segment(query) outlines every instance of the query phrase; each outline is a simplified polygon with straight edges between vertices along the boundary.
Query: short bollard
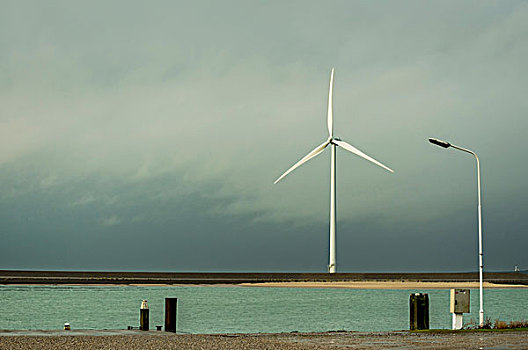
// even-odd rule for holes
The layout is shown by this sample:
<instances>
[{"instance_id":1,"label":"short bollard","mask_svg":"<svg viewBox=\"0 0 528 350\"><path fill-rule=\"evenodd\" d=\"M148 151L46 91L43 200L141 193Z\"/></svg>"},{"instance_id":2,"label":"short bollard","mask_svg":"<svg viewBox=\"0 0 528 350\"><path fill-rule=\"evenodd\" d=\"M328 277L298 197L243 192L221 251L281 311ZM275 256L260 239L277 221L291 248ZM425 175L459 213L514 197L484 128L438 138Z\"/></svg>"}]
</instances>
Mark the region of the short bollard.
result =
<instances>
[{"instance_id":1,"label":"short bollard","mask_svg":"<svg viewBox=\"0 0 528 350\"><path fill-rule=\"evenodd\" d=\"M143 300L141 304L140 311L140 330L147 331L149 330L149 311L148 307L147 300Z\"/></svg>"},{"instance_id":2,"label":"short bollard","mask_svg":"<svg viewBox=\"0 0 528 350\"><path fill-rule=\"evenodd\" d=\"M177 298L165 298L165 331L168 332L172 332L176 333L177 310Z\"/></svg>"},{"instance_id":3,"label":"short bollard","mask_svg":"<svg viewBox=\"0 0 528 350\"><path fill-rule=\"evenodd\" d=\"M410 330L416 330L429 329L429 302L427 293L414 293L410 295Z\"/></svg>"}]
</instances>

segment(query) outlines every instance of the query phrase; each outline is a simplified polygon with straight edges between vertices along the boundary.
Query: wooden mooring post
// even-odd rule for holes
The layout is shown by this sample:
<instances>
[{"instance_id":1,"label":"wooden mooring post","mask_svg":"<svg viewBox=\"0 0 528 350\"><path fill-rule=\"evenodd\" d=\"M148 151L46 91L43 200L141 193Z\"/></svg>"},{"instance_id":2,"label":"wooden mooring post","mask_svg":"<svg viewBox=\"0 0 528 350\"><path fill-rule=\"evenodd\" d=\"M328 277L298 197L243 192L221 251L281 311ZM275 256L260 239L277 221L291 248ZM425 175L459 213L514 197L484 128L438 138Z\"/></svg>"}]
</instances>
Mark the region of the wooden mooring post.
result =
<instances>
[{"instance_id":1,"label":"wooden mooring post","mask_svg":"<svg viewBox=\"0 0 528 350\"><path fill-rule=\"evenodd\" d=\"M418 330L429 329L429 301L427 293L410 293L410 299L409 303L410 307L410 330Z\"/></svg>"},{"instance_id":2,"label":"wooden mooring post","mask_svg":"<svg viewBox=\"0 0 528 350\"><path fill-rule=\"evenodd\" d=\"M177 311L177 298L165 298L165 331L168 332L172 332L176 333Z\"/></svg>"}]
</instances>

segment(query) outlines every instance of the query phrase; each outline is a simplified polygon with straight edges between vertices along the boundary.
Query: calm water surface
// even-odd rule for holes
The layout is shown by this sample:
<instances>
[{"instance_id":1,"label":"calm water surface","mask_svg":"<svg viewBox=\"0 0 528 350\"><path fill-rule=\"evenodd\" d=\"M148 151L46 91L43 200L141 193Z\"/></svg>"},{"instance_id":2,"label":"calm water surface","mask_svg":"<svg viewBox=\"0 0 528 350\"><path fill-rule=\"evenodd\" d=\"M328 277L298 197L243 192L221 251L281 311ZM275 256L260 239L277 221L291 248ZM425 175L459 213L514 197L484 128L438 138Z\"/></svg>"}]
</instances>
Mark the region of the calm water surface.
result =
<instances>
[{"instance_id":1,"label":"calm water surface","mask_svg":"<svg viewBox=\"0 0 528 350\"><path fill-rule=\"evenodd\" d=\"M150 310L150 326L163 325L165 297L178 297L178 332L199 333L241 333L348 330L357 331L386 331L408 329L409 312L408 307L409 294L413 292L424 292L429 294L430 306L430 328L450 328L451 318L449 311L449 290L363 290L341 289L279 288L217 287L144 287L122 286L0 286L0 298L2 309L0 320L0 329L60 329L66 321L75 329L125 329L128 325L139 326L139 309L142 299L147 299ZM484 295L485 317L507 321L528 319L528 289L487 289ZM478 320L478 289L471 289L471 314L464 314L464 321Z\"/></svg>"}]
</instances>

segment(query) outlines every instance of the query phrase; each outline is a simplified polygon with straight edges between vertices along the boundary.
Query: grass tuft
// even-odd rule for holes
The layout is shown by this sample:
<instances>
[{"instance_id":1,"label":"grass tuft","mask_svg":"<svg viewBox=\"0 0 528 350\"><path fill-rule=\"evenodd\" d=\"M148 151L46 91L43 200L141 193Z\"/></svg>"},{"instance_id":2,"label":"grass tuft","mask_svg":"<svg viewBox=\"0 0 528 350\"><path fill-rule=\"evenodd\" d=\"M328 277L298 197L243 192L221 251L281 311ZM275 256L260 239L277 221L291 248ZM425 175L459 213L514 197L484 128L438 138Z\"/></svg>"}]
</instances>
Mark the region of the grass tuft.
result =
<instances>
[{"instance_id":1,"label":"grass tuft","mask_svg":"<svg viewBox=\"0 0 528 350\"><path fill-rule=\"evenodd\" d=\"M490 318L486 318L483 325L481 326L476 322L472 319L468 323L464 325L463 329L469 330L486 329L494 329L498 330L513 329L528 328L528 320L517 321L513 321L507 322L496 319L493 323Z\"/></svg>"}]
</instances>

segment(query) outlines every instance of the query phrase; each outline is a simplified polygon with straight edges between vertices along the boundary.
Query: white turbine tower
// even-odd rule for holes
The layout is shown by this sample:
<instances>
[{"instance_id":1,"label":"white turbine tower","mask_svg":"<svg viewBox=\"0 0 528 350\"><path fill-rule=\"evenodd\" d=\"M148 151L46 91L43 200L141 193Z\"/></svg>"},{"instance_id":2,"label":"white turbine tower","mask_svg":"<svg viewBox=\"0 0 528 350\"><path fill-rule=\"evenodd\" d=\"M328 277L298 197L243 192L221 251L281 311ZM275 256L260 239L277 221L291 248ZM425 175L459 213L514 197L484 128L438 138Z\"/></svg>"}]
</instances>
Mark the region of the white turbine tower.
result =
<instances>
[{"instance_id":1,"label":"white turbine tower","mask_svg":"<svg viewBox=\"0 0 528 350\"><path fill-rule=\"evenodd\" d=\"M336 146L339 146L346 150L363 158L393 173L393 170L367 155L353 146L333 136L333 113L332 108L333 86L334 68L332 68L330 78L327 121L329 136L325 142L318 146L281 175L274 183L275 184L298 167L320 154L329 145L331 145L330 188L330 241L329 262L328 269L329 273L336 273L336 247L335 243L336 221Z\"/></svg>"}]
</instances>

